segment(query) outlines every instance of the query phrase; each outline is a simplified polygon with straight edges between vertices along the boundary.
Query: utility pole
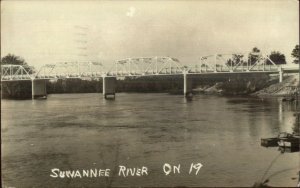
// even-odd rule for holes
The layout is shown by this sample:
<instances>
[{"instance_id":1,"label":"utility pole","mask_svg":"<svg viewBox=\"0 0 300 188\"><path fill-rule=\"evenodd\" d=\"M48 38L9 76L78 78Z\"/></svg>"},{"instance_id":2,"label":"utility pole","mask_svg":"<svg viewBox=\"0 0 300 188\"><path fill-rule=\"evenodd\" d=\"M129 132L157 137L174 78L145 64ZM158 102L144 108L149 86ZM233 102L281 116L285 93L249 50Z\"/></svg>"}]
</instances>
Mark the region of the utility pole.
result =
<instances>
[{"instance_id":1,"label":"utility pole","mask_svg":"<svg viewBox=\"0 0 300 188\"><path fill-rule=\"evenodd\" d=\"M86 61L87 59L88 40L88 36L87 31L88 33L88 27L77 25L74 26L75 34L75 40L77 51L77 57L76 61Z\"/></svg>"}]
</instances>

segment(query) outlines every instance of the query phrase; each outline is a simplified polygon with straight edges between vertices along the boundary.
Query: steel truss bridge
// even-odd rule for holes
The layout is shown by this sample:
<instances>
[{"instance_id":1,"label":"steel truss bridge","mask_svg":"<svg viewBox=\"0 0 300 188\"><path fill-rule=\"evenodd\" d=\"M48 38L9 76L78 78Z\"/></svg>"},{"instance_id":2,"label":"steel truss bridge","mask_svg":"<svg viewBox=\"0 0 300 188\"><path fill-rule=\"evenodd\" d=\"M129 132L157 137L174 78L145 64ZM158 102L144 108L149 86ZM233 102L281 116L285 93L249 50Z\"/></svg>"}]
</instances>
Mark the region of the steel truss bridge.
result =
<instances>
[{"instance_id":1,"label":"steel truss bridge","mask_svg":"<svg viewBox=\"0 0 300 188\"><path fill-rule=\"evenodd\" d=\"M103 78L103 93L104 97L111 96L115 97L116 77L162 76L167 75L183 75L183 94L188 97L192 90L192 82L191 75L216 74L258 73L273 74L271 73L279 74L279 82L282 82L283 78L283 73L292 72L299 72L299 68L298 65L278 65L267 56L264 56L260 54L255 54L255 62L249 63L246 54L218 54L214 55L201 57L197 63L188 65L181 64L178 59L169 57L149 57L129 58L116 61L111 68L105 67L102 63L96 62L63 62L43 65L38 71L33 70L29 67L18 65L1 65L1 83L17 81L31 80L32 84L32 98L47 97L46 84L46 80L64 79L73 78Z\"/></svg>"},{"instance_id":2,"label":"steel truss bridge","mask_svg":"<svg viewBox=\"0 0 300 188\"><path fill-rule=\"evenodd\" d=\"M193 74L204 74L227 73L253 73L257 72L266 73L276 73L287 70L294 71L299 69L298 65L290 66L286 65L282 66L278 65L267 56L260 56L256 62L249 64L247 59L239 59L241 61L234 63L228 59L232 59L233 54L215 54L217 55L204 56L199 59L198 63L190 65L184 65L180 63L178 59L169 57L151 57L129 58L116 61L112 67L108 68L101 63L97 62L62 62L44 65L38 70L31 74L28 67L17 65L1 65L1 81L33 80L36 79L54 79L77 78L117 77L138 76L172 75ZM242 56L245 54L238 54Z\"/></svg>"}]
</instances>

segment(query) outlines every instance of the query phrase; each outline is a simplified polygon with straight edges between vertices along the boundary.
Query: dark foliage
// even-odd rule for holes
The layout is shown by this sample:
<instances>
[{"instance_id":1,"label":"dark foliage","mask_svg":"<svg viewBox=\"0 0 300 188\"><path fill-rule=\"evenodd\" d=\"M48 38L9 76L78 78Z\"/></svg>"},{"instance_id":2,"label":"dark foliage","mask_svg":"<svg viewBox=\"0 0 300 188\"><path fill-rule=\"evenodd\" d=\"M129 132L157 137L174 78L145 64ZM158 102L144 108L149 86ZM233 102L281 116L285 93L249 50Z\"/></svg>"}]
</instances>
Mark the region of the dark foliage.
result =
<instances>
[{"instance_id":1,"label":"dark foliage","mask_svg":"<svg viewBox=\"0 0 300 188\"><path fill-rule=\"evenodd\" d=\"M138 78L131 77L127 77L123 80L118 80L117 83L117 92L163 92L178 93L182 93L183 85L183 81L182 76L164 76L158 77L154 76L151 76L147 77L136 77Z\"/></svg>"},{"instance_id":2,"label":"dark foliage","mask_svg":"<svg viewBox=\"0 0 300 188\"><path fill-rule=\"evenodd\" d=\"M274 63L278 65L281 64L286 64L286 60L285 55L277 51L273 51L269 56L269 57ZM266 64L268 65L272 65L272 63L268 58Z\"/></svg>"},{"instance_id":3,"label":"dark foliage","mask_svg":"<svg viewBox=\"0 0 300 188\"><path fill-rule=\"evenodd\" d=\"M294 63L298 64L299 62L299 45L296 45L294 49L293 50L291 55L294 59L293 63Z\"/></svg>"},{"instance_id":4,"label":"dark foliage","mask_svg":"<svg viewBox=\"0 0 300 188\"><path fill-rule=\"evenodd\" d=\"M244 64L248 62L244 62L243 59L244 55L237 54L233 54L231 59L227 60L226 65L230 67L233 66L240 64Z\"/></svg>"},{"instance_id":5,"label":"dark foliage","mask_svg":"<svg viewBox=\"0 0 300 188\"><path fill-rule=\"evenodd\" d=\"M14 99L31 99L31 82L30 80L28 81L8 82L2 82L1 85L2 98Z\"/></svg>"},{"instance_id":6,"label":"dark foliage","mask_svg":"<svg viewBox=\"0 0 300 188\"><path fill-rule=\"evenodd\" d=\"M57 93L101 93L102 91L102 79L98 80L91 80L71 79L63 79L65 80L60 79L54 82L48 82L47 85L47 92L48 94Z\"/></svg>"}]
</instances>

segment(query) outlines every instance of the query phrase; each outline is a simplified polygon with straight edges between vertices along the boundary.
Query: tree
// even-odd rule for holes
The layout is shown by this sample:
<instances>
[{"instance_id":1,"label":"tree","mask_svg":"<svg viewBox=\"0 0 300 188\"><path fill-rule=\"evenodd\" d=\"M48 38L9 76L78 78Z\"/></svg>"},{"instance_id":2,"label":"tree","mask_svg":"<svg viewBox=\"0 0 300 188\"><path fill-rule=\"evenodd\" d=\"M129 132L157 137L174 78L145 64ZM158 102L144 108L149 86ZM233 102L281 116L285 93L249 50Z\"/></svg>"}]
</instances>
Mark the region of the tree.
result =
<instances>
[{"instance_id":1,"label":"tree","mask_svg":"<svg viewBox=\"0 0 300 188\"><path fill-rule=\"evenodd\" d=\"M249 52L248 59L249 65L252 65L256 63L262 56L259 49L256 47L254 47L250 53Z\"/></svg>"},{"instance_id":2,"label":"tree","mask_svg":"<svg viewBox=\"0 0 300 188\"><path fill-rule=\"evenodd\" d=\"M235 65L240 64L238 63L242 63L244 55L237 54L233 54L233 61Z\"/></svg>"},{"instance_id":3,"label":"tree","mask_svg":"<svg viewBox=\"0 0 300 188\"><path fill-rule=\"evenodd\" d=\"M293 63L294 63L298 64L299 62L299 45L296 45L294 49L293 50L291 55L294 59Z\"/></svg>"},{"instance_id":4,"label":"tree","mask_svg":"<svg viewBox=\"0 0 300 188\"><path fill-rule=\"evenodd\" d=\"M286 64L286 60L285 55L281 53L278 51L272 51L270 55L269 56L269 57L274 63L278 65L281 64ZM273 64L268 58L266 63L267 65L271 65Z\"/></svg>"},{"instance_id":5,"label":"tree","mask_svg":"<svg viewBox=\"0 0 300 188\"><path fill-rule=\"evenodd\" d=\"M5 65L9 64L16 65L21 65L28 66L24 59L18 56L16 56L12 54L9 54L5 56L1 59L1 64Z\"/></svg>"},{"instance_id":6,"label":"tree","mask_svg":"<svg viewBox=\"0 0 300 188\"><path fill-rule=\"evenodd\" d=\"M24 67L26 71L30 74L34 72L34 68L29 66L28 65L26 61L22 58L18 56L11 54L9 54L7 55L3 57L2 57L1 61L1 65L20 65Z\"/></svg>"},{"instance_id":7,"label":"tree","mask_svg":"<svg viewBox=\"0 0 300 188\"><path fill-rule=\"evenodd\" d=\"M232 56L232 60L231 58L227 60L227 66L234 66L240 63L242 64L243 63L243 59L244 55L238 54L233 54Z\"/></svg>"}]
</instances>

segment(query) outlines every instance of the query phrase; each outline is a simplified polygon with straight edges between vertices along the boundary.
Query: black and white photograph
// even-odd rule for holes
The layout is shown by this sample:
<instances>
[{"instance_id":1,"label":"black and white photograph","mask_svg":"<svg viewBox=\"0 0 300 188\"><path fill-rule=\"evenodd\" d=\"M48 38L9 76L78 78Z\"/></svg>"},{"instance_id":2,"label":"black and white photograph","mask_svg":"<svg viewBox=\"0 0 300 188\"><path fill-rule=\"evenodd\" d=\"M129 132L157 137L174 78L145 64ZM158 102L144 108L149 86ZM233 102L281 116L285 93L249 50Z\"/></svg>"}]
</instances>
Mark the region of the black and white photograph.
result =
<instances>
[{"instance_id":1,"label":"black and white photograph","mask_svg":"<svg viewBox=\"0 0 300 188\"><path fill-rule=\"evenodd\" d=\"M300 187L300 96L299 29L299 0L87 0L54 0L1 0L1 7L1 187L6 188L40 188L157 187Z\"/></svg>"}]
</instances>

